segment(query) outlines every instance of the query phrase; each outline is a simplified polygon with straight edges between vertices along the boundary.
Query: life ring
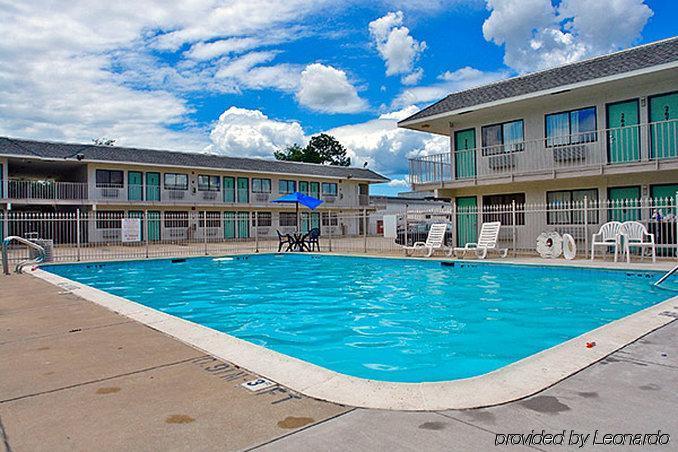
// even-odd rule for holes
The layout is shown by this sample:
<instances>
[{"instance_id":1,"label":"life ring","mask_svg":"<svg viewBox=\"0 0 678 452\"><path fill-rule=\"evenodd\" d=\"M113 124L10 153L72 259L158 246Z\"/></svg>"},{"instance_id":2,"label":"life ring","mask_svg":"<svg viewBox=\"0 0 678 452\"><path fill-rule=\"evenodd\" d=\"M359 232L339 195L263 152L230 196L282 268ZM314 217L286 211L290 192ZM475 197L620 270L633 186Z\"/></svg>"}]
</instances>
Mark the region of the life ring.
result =
<instances>
[{"instance_id":1,"label":"life ring","mask_svg":"<svg viewBox=\"0 0 678 452\"><path fill-rule=\"evenodd\" d=\"M555 232L542 232L537 238L537 251L541 256L543 258L557 258L561 255L563 250L562 245L563 241L559 233Z\"/></svg>"},{"instance_id":2,"label":"life ring","mask_svg":"<svg viewBox=\"0 0 678 452\"><path fill-rule=\"evenodd\" d=\"M563 242L562 246L563 250L563 255L566 260L571 260L575 258L576 254L576 244L574 239L572 235L565 233L562 237Z\"/></svg>"}]
</instances>

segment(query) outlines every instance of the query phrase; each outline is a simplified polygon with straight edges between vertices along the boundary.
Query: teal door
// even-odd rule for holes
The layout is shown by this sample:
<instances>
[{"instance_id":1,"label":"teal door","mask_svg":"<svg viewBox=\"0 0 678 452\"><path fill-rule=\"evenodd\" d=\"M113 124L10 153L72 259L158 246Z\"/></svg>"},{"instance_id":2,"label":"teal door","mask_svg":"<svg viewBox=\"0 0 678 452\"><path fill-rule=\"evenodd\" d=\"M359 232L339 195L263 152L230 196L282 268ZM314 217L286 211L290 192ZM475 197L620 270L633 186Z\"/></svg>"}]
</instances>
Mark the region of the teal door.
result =
<instances>
[{"instance_id":1,"label":"teal door","mask_svg":"<svg viewBox=\"0 0 678 452\"><path fill-rule=\"evenodd\" d=\"M475 128L466 130L455 132L455 175L457 179L471 178L476 176L476 164L475 149L476 145L475 136Z\"/></svg>"},{"instance_id":2,"label":"teal door","mask_svg":"<svg viewBox=\"0 0 678 452\"><path fill-rule=\"evenodd\" d=\"M310 185L310 196L315 198L318 199L320 198L320 183L318 182L311 182Z\"/></svg>"},{"instance_id":3,"label":"teal door","mask_svg":"<svg viewBox=\"0 0 678 452\"><path fill-rule=\"evenodd\" d=\"M608 161L611 163L620 163L636 161L640 160L639 133L639 111L638 100L632 100L607 105L607 117Z\"/></svg>"},{"instance_id":4,"label":"teal door","mask_svg":"<svg viewBox=\"0 0 678 452\"><path fill-rule=\"evenodd\" d=\"M224 202L231 203L235 203L235 179L232 177L223 177L223 184L224 190L223 194L224 198Z\"/></svg>"},{"instance_id":5,"label":"teal door","mask_svg":"<svg viewBox=\"0 0 678 452\"><path fill-rule=\"evenodd\" d=\"M161 215L159 211L147 211L148 217L148 237L149 241L159 241L161 238Z\"/></svg>"},{"instance_id":6,"label":"teal door","mask_svg":"<svg viewBox=\"0 0 678 452\"><path fill-rule=\"evenodd\" d=\"M317 212L302 212L301 217L301 232L305 233L314 228L320 228L320 214Z\"/></svg>"},{"instance_id":7,"label":"teal door","mask_svg":"<svg viewBox=\"0 0 678 452\"><path fill-rule=\"evenodd\" d=\"M146 172L146 201L160 201L160 173L154 172Z\"/></svg>"},{"instance_id":8,"label":"teal door","mask_svg":"<svg viewBox=\"0 0 678 452\"><path fill-rule=\"evenodd\" d=\"M237 234L238 238L249 238L249 212L238 212L237 217L238 221L237 222Z\"/></svg>"},{"instance_id":9,"label":"teal door","mask_svg":"<svg viewBox=\"0 0 678 452\"><path fill-rule=\"evenodd\" d=\"M128 218L137 218L141 219L141 239L143 242L144 238L144 231L143 216L143 212L141 211L129 211L128 214Z\"/></svg>"},{"instance_id":10,"label":"teal door","mask_svg":"<svg viewBox=\"0 0 678 452\"><path fill-rule=\"evenodd\" d=\"M674 206L669 209L664 209L663 216L664 218L668 215L675 215L675 211L676 201L678 197L678 184L668 184L664 185L653 185L650 189L651 197L658 206Z\"/></svg>"},{"instance_id":11,"label":"teal door","mask_svg":"<svg viewBox=\"0 0 678 452\"><path fill-rule=\"evenodd\" d=\"M608 195L610 201L609 220L622 222L636 220L640 220L639 198L640 200L640 187L635 186L629 187L621 187L609 188Z\"/></svg>"},{"instance_id":12,"label":"teal door","mask_svg":"<svg viewBox=\"0 0 678 452\"><path fill-rule=\"evenodd\" d=\"M249 182L248 178L244 177L237 177L237 203L249 203Z\"/></svg>"},{"instance_id":13,"label":"teal door","mask_svg":"<svg viewBox=\"0 0 678 452\"><path fill-rule=\"evenodd\" d=\"M224 212L224 238L229 239L235 238L236 236L235 229L236 231L236 216L235 212Z\"/></svg>"},{"instance_id":14,"label":"teal door","mask_svg":"<svg viewBox=\"0 0 678 452\"><path fill-rule=\"evenodd\" d=\"M475 242L477 241L477 197L456 197L456 224L457 246L464 246L468 243Z\"/></svg>"},{"instance_id":15,"label":"teal door","mask_svg":"<svg viewBox=\"0 0 678 452\"><path fill-rule=\"evenodd\" d=\"M128 200L133 201L139 201L143 200L143 186L142 173L135 171L128 171Z\"/></svg>"},{"instance_id":16,"label":"teal door","mask_svg":"<svg viewBox=\"0 0 678 452\"><path fill-rule=\"evenodd\" d=\"M675 158L678 154L678 92L669 94L651 97L649 101L650 137L650 159L656 159Z\"/></svg>"}]
</instances>

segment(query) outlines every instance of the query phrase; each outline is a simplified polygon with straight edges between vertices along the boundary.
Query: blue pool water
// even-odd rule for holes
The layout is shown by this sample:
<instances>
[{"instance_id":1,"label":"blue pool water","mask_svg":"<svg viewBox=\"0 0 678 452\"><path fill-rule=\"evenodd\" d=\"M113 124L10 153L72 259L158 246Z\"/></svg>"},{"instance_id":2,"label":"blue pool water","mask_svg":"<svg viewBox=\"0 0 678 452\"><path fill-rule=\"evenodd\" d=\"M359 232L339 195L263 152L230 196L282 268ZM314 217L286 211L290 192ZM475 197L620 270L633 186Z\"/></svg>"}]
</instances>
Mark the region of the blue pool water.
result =
<instances>
[{"instance_id":1,"label":"blue pool water","mask_svg":"<svg viewBox=\"0 0 678 452\"><path fill-rule=\"evenodd\" d=\"M228 260L197 258L174 263L170 260L51 266L48 271L297 358L340 372L358 377L397 382L443 381L479 375L496 369L671 297L671 293L650 286L660 275L653 272L633 272L455 262L454 266L443 266L437 261L406 260L289 254L243 256Z\"/></svg>"}]
</instances>

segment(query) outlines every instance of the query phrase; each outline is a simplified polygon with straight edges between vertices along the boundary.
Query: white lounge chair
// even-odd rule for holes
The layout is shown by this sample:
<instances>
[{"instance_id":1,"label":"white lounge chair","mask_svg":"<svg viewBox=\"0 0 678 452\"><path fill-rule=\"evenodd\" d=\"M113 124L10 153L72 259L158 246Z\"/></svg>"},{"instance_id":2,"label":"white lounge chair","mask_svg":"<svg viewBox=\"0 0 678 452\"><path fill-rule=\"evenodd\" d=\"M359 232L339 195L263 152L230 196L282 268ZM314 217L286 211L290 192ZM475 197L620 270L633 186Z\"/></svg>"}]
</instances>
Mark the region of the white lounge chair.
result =
<instances>
[{"instance_id":1,"label":"white lounge chair","mask_svg":"<svg viewBox=\"0 0 678 452\"><path fill-rule=\"evenodd\" d=\"M507 248L503 249L497 247L497 244L499 233L501 226L501 222L488 222L482 224L481 230L479 235L478 242L467 243L464 247L457 247L453 248L448 252L448 256L463 257L464 257L467 251L475 251L476 256L480 259L484 259L487 255L488 251L495 250L499 253L502 258L507 256L508 250ZM461 256L460 256L456 253L461 253Z\"/></svg>"},{"instance_id":2,"label":"white lounge chair","mask_svg":"<svg viewBox=\"0 0 678 452\"><path fill-rule=\"evenodd\" d=\"M619 247L619 236L622 223L617 221L611 221L602 225L598 233L594 233L592 236L591 245L591 260L594 260L595 246L602 246L607 247L614 246L614 261L617 262Z\"/></svg>"},{"instance_id":3,"label":"white lounge chair","mask_svg":"<svg viewBox=\"0 0 678 452\"><path fill-rule=\"evenodd\" d=\"M630 262L630 247L639 247L641 250L641 257L644 256L644 248L651 248L652 254L652 259L653 263L656 262L655 239L653 234L648 232L645 226L639 222L635 221L627 221L622 224L619 233L623 240L624 251L626 254L627 262Z\"/></svg>"},{"instance_id":4,"label":"white lounge chair","mask_svg":"<svg viewBox=\"0 0 678 452\"><path fill-rule=\"evenodd\" d=\"M443 249L445 235L447 228L447 224L442 223L431 224L427 237L426 242L416 242L411 246L406 246L404 247L406 255L413 255L418 250L428 250L426 257L431 257L436 250Z\"/></svg>"}]
</instances>

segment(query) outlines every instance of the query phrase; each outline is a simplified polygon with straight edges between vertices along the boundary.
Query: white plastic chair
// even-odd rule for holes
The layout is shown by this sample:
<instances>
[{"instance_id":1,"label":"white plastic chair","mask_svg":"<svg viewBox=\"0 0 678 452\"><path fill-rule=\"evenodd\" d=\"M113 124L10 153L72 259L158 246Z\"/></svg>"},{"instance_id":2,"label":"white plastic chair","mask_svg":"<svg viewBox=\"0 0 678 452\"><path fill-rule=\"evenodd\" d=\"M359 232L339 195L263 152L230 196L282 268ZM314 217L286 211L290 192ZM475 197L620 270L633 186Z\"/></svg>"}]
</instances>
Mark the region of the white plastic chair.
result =
<instances>
[{"instance_id":1,"label":"white plastic chair","mask_svg":"<svg viewBox=\"0 0 678 452\"><path fill-rule=\"evenodd\" d=\"M486 257L489 250L496 250L502 258L507 256L508 249L501 249L497 247L499 233L501 226L501 222L488 222L482 224L481 230L479 235L478 242L467 243L464 247L457 247L453 248L448 252L448 256L462 257L469 251L475 251L476 255L479 259L483 259ZM461 256L456 254L461 252Z\"/></svg>"},{"instance_id":2,"label":"white plastic chair","mask_svg":"<svg viewBox=\"0 0 678 452\"><path fill-rule=\"evenodd\" d=\"M602 225L598 233L594 233L592 236L591 245L591 260L594 260L595 246L603 246L605 247L614 246L614 261L617 262L619 247L619 236L622 223L617 221L611 221Z\"/></svg>"},{"instance_id":3,"label":"white plastic chair","mask_svg":"<svg viewBox=\"0 0 678 452\"><path fill-rule=\"evenodd\" d=\"M630 264L630 247L639 247L641 250L641 257L644 257L644 248L651 248L652 254L652 259L653 263L656 262L655 239L653 234L648 232L645 226L639 222L635 221L627 221L622 224L619 233L623 239L624 251L626 253L627 261Z\"/></svg>"},{"instance_id":4,"label":"white plastic chair","mask_svg":"<svg viewBox=\"0 0 678 452\"><path fill-rule=\"evenodd\" d=\"M447 224L442 223L431 224L427 237L426 242L415 242L412 247L406 246L404 247L406 255L413 255L418 250L428 250L426 257L432 256L435 251L443 248L445 235L447 228Z\"/></svg>"}]
</instances>

